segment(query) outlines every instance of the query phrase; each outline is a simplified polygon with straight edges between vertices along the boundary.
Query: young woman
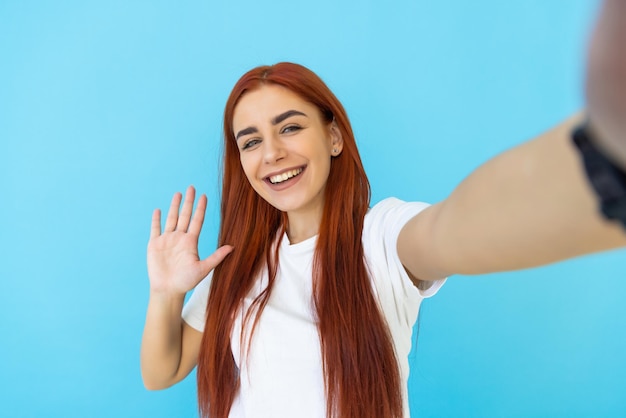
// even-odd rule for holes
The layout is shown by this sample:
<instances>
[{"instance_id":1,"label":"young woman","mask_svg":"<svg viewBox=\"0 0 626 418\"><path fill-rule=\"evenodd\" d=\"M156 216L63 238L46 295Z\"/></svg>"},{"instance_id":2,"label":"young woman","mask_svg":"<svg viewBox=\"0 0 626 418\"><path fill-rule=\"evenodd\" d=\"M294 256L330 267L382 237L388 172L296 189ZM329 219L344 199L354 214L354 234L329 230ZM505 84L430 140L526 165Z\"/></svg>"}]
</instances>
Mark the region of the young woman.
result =
<instances>
[{"instance_id":1,"label":"young woman","mask_svg":"<svg viewBox=\"0 0 626 418\"><path fill-rule=\"evenodd\" d=\"M183 199L179 192L174 196L162 232L160 211L154 211L148 253L150 297L141 351L142 375L147 389L166 388L181 380L197 365L199 406L203 415L213 418L240 417L409 417L407 393L408 363L412 331L422 299L434 295L448 275L475 274L527 268L625 245L626 237L619 225L598 217L596 198L588 185L570 136L580 117L573 117L551 131L489 161L464 180L446 200L432 206L387 199L369 208L369 187L345 110L316 74L297 64L282 63L253 69L237 82L226 104L224 123L224 167L219 242L221 247L205 260L199 260L197 246L207 200L201 195L194 213L195 190L190 186ZM192 297L183 309L185 293L195 288Z\"/></svg>"}]
</instances>

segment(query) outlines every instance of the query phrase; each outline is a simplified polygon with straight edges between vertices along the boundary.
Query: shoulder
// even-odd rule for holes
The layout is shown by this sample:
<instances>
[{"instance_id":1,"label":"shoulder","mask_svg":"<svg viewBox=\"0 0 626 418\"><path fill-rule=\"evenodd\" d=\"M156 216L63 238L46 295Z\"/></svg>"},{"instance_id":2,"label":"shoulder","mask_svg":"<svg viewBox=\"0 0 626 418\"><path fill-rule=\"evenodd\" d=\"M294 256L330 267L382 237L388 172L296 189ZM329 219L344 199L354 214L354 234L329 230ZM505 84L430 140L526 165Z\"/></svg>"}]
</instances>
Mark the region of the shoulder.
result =
<instances>
[{"instance_id":1,"label":"shoulder","mask_svg":"<svg viewBox=\"0 0 626 418\"><path fill-rule=\"evenodd\" d=\"M382 200L369 209L365 217L364 228L364 234L371 232L372 228L377 228L381 226L385 228L393 228L397 234L406 223L415 216L430 205L423 202L407 202L394 197L390 197Z\"/></svg>"},{"instance_id":2,"label":"shoulder","mask_svg":"<svg viewBox=\"0 0 626 418\"><path fill-rule=\"evenodd\" d=\"M390 264L401 266L398 256L397 249L398 238L404 226L413 218L423 210L429 206L427 203L419 202L406 202L396 198L391 197L383 200L374 205L367 213L365 217L362 238L366 258L375 263L387 266Z\"/></svg>"},{"instance_id":3,"label":"shoulder","mask_svg":"<svg viewBox=\"0 0 626 418\"><path fill-rule=\"evenodd\" d=\"M366 258L373 274L376 279L384 278L401 286L405 294L411 295L417 290L416 297L422 298L434 295L444 281L428 282L412 279L409 275L401 261L398 252L398 241L401 231L407 223L425 209L432 205L422 202L408 202L392 197L383 200L373 206L366 215L365 219L362 239Z\"/></svg>"}]
</instances>

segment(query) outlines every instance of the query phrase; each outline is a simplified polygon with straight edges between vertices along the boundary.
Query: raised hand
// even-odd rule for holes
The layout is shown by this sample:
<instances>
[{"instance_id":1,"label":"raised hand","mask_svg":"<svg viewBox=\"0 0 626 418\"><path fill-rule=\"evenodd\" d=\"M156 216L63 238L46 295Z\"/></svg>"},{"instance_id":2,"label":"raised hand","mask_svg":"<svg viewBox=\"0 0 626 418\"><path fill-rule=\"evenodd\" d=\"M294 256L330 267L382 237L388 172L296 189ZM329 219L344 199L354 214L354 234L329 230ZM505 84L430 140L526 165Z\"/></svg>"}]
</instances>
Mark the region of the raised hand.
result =
<instances>
[{"instance_id":1,"label":"raised hand","mask_svg":"<svg viewBox=\"0 0 626 418\"><path fill-rule=\"evenodd\" d=\"M220 247L211 255L202 261L199 257L198 250L198 241L204 219L207 202L206 195L201 195L194 213L193 208L195 197L195 189L191 186L187 189L182 207L179 212L182 195L178 192L173 196L166 220L163 232L161 232L161 213L158 208L153 212L151 230L147 253L148 272L150 281L151 292L170 294L183 294L192 289L232 251L233 247L228 245Z\"/></svg>"},{"instance_id":2,"label":"raised hand","mask_svg":"<svg viewBox=\"0 0 626 418\"><path fill-rule=\"evenodd\" d=\"M587 102L592 129L596 134L599 145L626 171L626 56L624 47L626 43L626 0L605 0L591 40L587 77Z\"/></svg>"}]
</instances>

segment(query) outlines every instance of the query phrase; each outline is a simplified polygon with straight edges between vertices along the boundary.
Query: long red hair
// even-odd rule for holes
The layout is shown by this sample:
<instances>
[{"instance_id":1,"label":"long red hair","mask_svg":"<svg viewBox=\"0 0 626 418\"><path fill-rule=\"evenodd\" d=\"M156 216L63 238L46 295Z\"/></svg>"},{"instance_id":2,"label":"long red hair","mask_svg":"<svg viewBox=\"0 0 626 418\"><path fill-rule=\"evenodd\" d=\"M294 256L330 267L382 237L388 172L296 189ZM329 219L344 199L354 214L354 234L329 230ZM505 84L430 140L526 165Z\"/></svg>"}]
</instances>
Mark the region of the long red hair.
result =
<instances>
[{"instance_id":1,"label":"long red hair","mask_svg":"<svg viewBox=\"0 0 626 418\"><path fill-rule=\"evenodd\" d=\"M364 220L370 198L370 186L361 162L347 114L339 101L319 77L305 67L290 63L280 63L275 65L258 67L246 73L235 85L226 104L224 118L223 182L219 244L233 244L236 248L214 271L207 308L206 323L198 363L198 395L200 411L203 417L226 418L239 388L239 376L231 349L231 333L236 315L263 268L268 268L269 286L255 300L255 325L271 293L278 263L275 242L285 232L287 217L256 194L248 182L241 166L232 125L234 111L240 98L247 92L266 84L280 85L299 95L303 99L317 106L326 122L335 121L343 137L343 152L333 159L325 190L325 201L313 264L313 297L317 315L327 402L327 417L358 418L393 418L402 416L402 400L399 368L389 330L378 305L367 270L361 238Z\"/></svg>"}]
</instances>

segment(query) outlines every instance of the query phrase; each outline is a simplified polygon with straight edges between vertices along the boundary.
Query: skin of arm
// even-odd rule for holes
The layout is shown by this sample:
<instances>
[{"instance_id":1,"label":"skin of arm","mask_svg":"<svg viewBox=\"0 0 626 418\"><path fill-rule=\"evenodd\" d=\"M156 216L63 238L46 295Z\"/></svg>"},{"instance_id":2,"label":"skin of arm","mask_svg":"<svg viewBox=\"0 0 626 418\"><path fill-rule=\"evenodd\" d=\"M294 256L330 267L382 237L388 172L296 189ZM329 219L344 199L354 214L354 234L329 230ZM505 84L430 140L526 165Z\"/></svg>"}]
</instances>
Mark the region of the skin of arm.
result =
<instances>
[{"instance_id":1,"label":"skin of arm","mask_svg":"<svg viewBox=\"0 0 626 418\"><path fill-rule=\"evenodd\" d=\"M156 294L151 294L147 311L141 350L141 370L145 387L150 390L164 389L171 386L185 378L196 365L202 337L202 333L196 330L184 322L181 317L184 295L180 297Z\"/></svg>"},{"instance_id":2,"label":"skin of arm","mask_svg":"<svg viewBox=\"0 0 626 418\"><path fill-rule=\"evenodd\" d=\"M401 231L397 245L400 259L416 284L457 274L471 275L530 268L586 254L610 249L626 245L626 235L618 224L607 222L599 215L597 201L585 176L581 161L570 139L573 128L582 121L578 114L535 139L507 151L490 160L470 174L452 193L447 199L426 209L409 221Z\"/></svg>"},{"instance_id":3,"label":"skin of arm","mask_svg":"<svg viewBox=\"0 0 626 418\"><path fill-rule=\"evenodd\" d=\"M202 334L184 322L181 317L185 294L192 289L232 251L233 247L226 245L219 248L211 255L203 260L198 257L198 240L204 218L207 201L206 196L201 196L194 213L195 188L189 186L180 213L179 208L182 198L180 193L174 194L162 234L160 211L156 209L153 215L150 239L148 246L148 273L150 280L150 294L140 354L141 373L145 387L151 390L167 388L185 378L196 365L201 343Z\"/></svg>"}]
</instances>

